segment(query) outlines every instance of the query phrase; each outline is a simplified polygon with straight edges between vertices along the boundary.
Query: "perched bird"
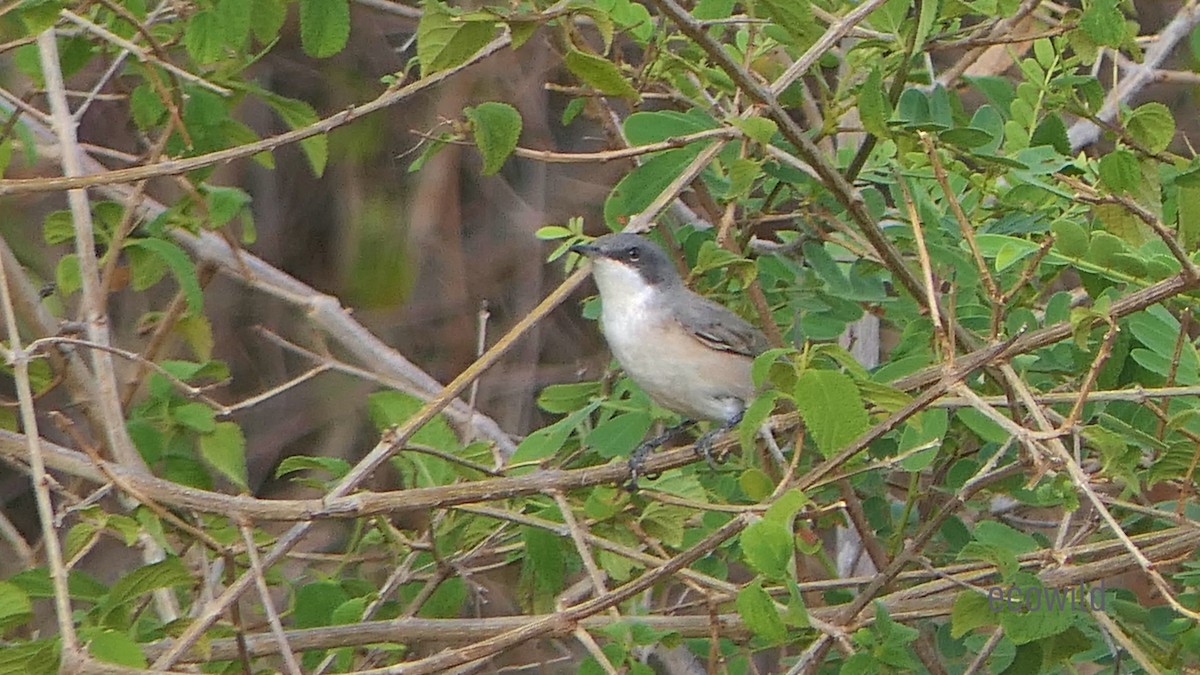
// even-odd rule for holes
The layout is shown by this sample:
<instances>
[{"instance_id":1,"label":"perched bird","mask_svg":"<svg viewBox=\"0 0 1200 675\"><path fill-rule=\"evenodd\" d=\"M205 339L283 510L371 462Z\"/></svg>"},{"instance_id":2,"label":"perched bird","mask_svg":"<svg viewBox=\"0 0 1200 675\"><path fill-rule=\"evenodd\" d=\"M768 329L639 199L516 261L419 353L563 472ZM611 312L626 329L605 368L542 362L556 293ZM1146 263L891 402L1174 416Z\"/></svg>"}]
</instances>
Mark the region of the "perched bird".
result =
<instances>
[{"instance_id":1,"label":"perched bird","mask_svg":"<svg viewBox=\"0 0 1200 675\"><path fill-rule=\"evenodd\" d=\"M571 250L590 258L602 305L600 327L612 351L624 370L655 402L691 420L711 420L720 424L697 442L697 448L711 463L710 446L715 436L735 426L756 393L750 373L754 358L767 348L767 341L760 331L728 309L687 289L668 255L655 243L637 234L619 233L602 236L590 243L572 246ZM630 460L634 484L649 451L669 438L674 430L640 445Z\"/></svg>"}]
</instances>

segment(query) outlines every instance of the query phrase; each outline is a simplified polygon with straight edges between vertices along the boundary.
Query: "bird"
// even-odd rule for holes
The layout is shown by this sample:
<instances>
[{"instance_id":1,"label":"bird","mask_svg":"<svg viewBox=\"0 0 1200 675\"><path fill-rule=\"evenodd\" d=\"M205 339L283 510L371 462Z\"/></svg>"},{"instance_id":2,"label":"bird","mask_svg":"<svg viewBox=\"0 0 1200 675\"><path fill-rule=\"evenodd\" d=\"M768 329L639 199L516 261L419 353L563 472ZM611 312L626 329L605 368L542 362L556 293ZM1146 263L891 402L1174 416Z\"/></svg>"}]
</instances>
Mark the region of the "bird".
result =
<instances>
[{"instance_id":1,"label":"bird","mask_svg":"<svg viewBox=\"0 0 1200 675\"><path fill-rule=\"evenodd\" d=\"M656 403L684 417L683 423L638 446L629 459L633 489L649 452L695 421L708 420L719 424L696 442L697 450L712 464L711 445L716 436L735 427L757 392L750 373L754 359L769 347L762 332L727 308L688 289L670 257L658 244L636 233L614 233L572 246L570 250L588 258L601 301L600 329L620 366Z\"/></svg>"}]
</instances>

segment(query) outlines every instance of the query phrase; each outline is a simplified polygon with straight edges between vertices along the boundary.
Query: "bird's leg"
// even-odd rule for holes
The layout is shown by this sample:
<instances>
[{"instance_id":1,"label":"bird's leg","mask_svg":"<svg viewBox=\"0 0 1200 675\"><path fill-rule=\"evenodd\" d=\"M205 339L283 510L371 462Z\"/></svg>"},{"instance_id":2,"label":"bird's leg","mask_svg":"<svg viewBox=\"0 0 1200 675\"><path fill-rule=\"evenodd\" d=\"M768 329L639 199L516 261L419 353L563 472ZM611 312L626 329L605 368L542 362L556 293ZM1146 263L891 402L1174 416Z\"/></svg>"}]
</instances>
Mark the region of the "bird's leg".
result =
<instances>
[{"instance_id":1,"label":"bird's leg","mask_svg":"<svg viewBox=\"0 0 1200 675\"><path fill-rule=\"evenodd\" d=\"M718 463L712 454L712 445L716 438L732 429L740 422L744 415L744 410L738 412L721 425L705 433L696 441L695 446L697 453L703 457L711 468L715 469Z\"/></svg>"},{"instance_id":2,"label":"bird's leg","mask_svg":"<svg viewBox=\"0 0 1200 675\"><path fill-rule=\"evenodd\" d=\"M637 490L637 480L643 473L645 462L651 452L669 441L691 426L695 424L695 420L685 419L680 423L668 428L662 433L643 442L632 452L628 461L630 472L630 480L625 488L632 492Z\"/></svg>"}]
</instances>

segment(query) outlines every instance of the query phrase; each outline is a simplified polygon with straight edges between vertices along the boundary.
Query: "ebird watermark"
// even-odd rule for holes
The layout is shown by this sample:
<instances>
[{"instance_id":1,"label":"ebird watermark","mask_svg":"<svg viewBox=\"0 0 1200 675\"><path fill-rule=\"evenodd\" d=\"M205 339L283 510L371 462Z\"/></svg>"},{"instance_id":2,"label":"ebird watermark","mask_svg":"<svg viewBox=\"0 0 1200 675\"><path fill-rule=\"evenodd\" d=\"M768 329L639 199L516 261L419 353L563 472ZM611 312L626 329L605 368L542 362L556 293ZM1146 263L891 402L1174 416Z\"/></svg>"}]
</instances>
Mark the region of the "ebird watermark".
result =
<instances>
[{"instance_id":1,"label":"ebird watermark","mask_svg":"<svg viewBox=\"0 0 1200 675\"><path fill-rule=\"evenodd\" d=\"M1049 588L1038 585L1022 586L1014 584L1007 587L993 586L988 589L988 607L991 612L1027 613L1061 611L1068 609L1079 611L1093 610L1104 611L1106 602L1104 580L1097 585L1082 584L1063 588Z\"/></svg>"}]
</instances>

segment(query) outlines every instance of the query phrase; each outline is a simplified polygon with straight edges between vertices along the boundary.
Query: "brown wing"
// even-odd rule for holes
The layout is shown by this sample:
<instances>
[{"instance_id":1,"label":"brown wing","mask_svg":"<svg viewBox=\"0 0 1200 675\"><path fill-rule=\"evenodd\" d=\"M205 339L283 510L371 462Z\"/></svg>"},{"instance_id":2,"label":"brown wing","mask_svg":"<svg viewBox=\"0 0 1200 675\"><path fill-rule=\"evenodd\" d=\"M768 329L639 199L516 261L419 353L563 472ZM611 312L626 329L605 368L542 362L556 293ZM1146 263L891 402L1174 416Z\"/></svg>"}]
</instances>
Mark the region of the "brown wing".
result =
<instances>
[{"instance_id":1,"label":"brown wing","mask_svg":"<svg viewBox=\"0 0 1200 675\"><path fill-rule=\"evenodd\" d=\"M768 346L766 338L759 330L725 307L695 294L689 292L690 300L674 308L676 318L688 332L711 348L740 354L753 358L765 351Z\"/></svg>"}]
</instances>

